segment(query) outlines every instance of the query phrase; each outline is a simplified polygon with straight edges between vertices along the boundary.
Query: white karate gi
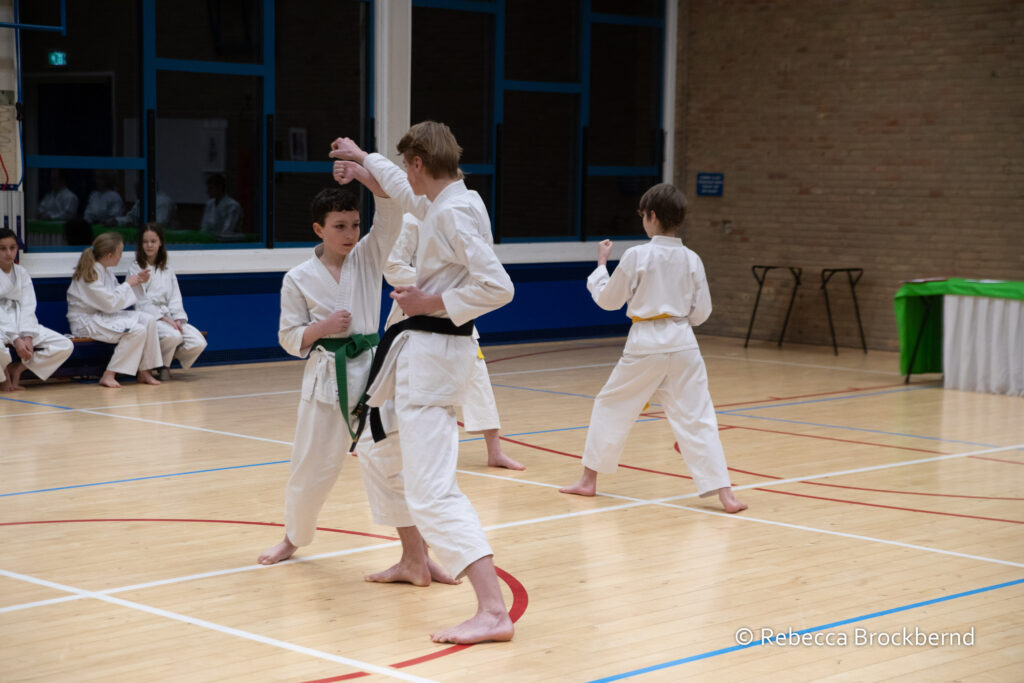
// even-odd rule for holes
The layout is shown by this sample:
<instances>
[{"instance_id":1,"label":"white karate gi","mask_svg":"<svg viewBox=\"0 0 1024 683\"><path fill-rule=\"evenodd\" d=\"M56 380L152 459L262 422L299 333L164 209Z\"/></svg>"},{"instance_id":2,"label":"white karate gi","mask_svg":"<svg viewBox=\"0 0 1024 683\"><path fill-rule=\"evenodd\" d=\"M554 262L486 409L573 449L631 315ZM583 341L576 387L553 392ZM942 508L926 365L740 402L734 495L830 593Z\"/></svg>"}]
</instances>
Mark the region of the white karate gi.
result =
<instances>
[{"instance_id":1,"label":"white karate gi","mask_svg":"<svg viewBox=\"0 0 1024 683\"><path fill-rule=\"evenodd\" d=\"M309 357L304 370L291 458L291 474L286 488L285 523L287 537L294 545L303 546L312 542L319 513L339 474L344 461L349 456L351 413L365 389L373 352L366 351L346 362L348 404L344 413L340 408L334 354L320 347L302 347L302 337L306 328L340 310L350 311L351 319L348 331L338 337L378 333L383 264L401 229L401 210L394 201L377 198L374 226L355 246L342 265L340 281L336 282L319 258L324 245L317 246L310 259L286 273L282 286L279 343L289 354L302 358Z\"/></svg>"},{"instance_id":2,"label":"white karate gi","mask_svg":"<svg viewBox=\"0 0 1024 683\"><path fill-rule=\"evenodd\" d=\"M677 238L658 235L645 244L628 249L610 278L606 266L598 266L588 278L587 286L597 304L605 310L616 310L628 302L627 315L634 319L647 319L667 314L667 318L633 322L622 356L594 403L583 456L583 465L604 474L616 471L629 431L646 403L653 396L661 403L701 497L731 485L708 387L706 371L692 327L703 323L711 313L711 302L702 261Z\"/></svg>"},{"instance_id":3,"label":"white karate gi","mask_svg":"<svg viewBox=\"0 0 1024 683\"><path fill-rule=\"evenodd\" d=\"M500 428L500 420L483 353L478 351L474 365L472 379L462 408L465 430L472 433ZM404 214L403 219L403 230L390 254L384 269L385 280L394 287L416 285L415 254L418 242L419 220L411 214ZM394 301L384 328L408 317ZM488 225L484 225L483 236L488 243L493 245L493 239ZM474 327L473 338L478 341L479 335ZM471 199L479 199L479 195L472 192Z\"/></svg>"},{"instance_id":4,"label":"white karate gi","mask_svg":"<svg viewBox=\"0 0 1024 683\"><path fill-rule=\"evenodd\" d=\"M155 218L157 223L163 225L170 225L174 219L177 207L173 200L165 193L161 191L157 191L156 196L156 205ZM138 227L142 224L141 205L141 201L136 200L125 216L119 216L116 220L117 224Z\"/></svg>"},{"instance_id":5,"label":"white karate gi","mask_svg":"<svg viewBox=\"0 0 1024 683\"><path fill-rule=\"evenodd\" d=\"M242 217L242 207L235 199L224 195L219 201L213 198L209 199L204 208L199 228L204 232L218 236L237 235Z\"/></svg>"},{"instance_id":6,"label":"white karate gi","mask_svg":"<svg viewBox=\"0 0 1024 683\"><path fill-rule=\"evenodd\" d=\"M104 223L113 221L124 213L123 199L114 189L105 191L94 191L89 195L86 208L83 214L84 219L92 223Z\"/></svg>"},{"instance_id":7,"label":"white karate gi","mask_svg":"<svg viewBox=\"0 0 1024 683\"><path fill-rule=\"evenodd\" d=\"M401 527L416 526L443 566L454 576L461 576L471 563L493 554L473 507L457 487L458 429L453 406L463 403L473 371L477 347L474 338L408 330L397 337L381 371L370 390L370 405L381 406L388 438L375 444L366 432L360 444L360 462L375 523ZM513 295L513 284L482 233L489 228L489 219L480 198L459 180L447 186L432 203L413 196L404 172L379 154L369 154L363 163L385 190L409 212L422 217L415 260L418 288L429 294L440 294L445 307L431 315L450 319L458 326L509 302Z\"/></svg>"},{"instance_id":8,"label":"white karate gi","mask_svg":"<svg viewBox=\"0 0 1024 683\"><path fill-rule=\"evenodd\" d=\"M23 364L44 382L73 352L73 343L64 336L39 324L36 315L36 298L31 278L27 270L15 263L10 274L0 270L0 346L11 344L20 337L31 337L34 350L32 358ZM15 352L12 359L18 359Z\"/></svg>"},{"instance_id":9,"label":"white karate gi","mask_svg":"<svg viewBox=\"0 0 1024 683\"><path fill-rule=\"evenodd\" d=\"M51 191L40 200L37 210L40 219L66 221L76 217L79 204L79 197L66 186L55 192Z\"/></svg>"},{"instance_id":10,"label":"white karate gi","mask_svg":"<svg viewBox=\"0 0 1024 683\"><path fill-rule=\"evenodd\" d=\"M150 279L140 285L144 296L135 303L135 309L146 313L157 319L156 325L164 368L169 367L173 359L177 358L183 368L190 368L198 357L206 347L207 343L200 330L188 323L187 315L183 307L181 294L176 276L172 268L168 265L161 269L150 267L145 268L150 272ZM137 261L133 261L129 269L129 276L142 271ZM163 318L182 322L182 332L178 331L176 327L166 322Z\"/></svg>"},{"instance_id":11,"label":"white karate gi","mask_svg":"<svg viewBox=\"0 0 1024 683\"><path fill-rule=\"evenodd\" d=\"M103 342L116 344L113 355L106 369L116 373L134 375L141 370L149 370L163 366L155 318L145 313L126 309L136 303L142 292L134 290L127 282L119 284L112 270L97 263L93 266L98 278L89 284L82 279L73 279L67 293L69 322L72 334L91 338Z\"/></svg>"},{"instance_id":12,"label":"white karate gi","mask_svg":"<svg viewBox=\"0 0 1024 683\"><path fill-rule=\"evenodd\" d=\"M5 368L12 362L12 358L5 345L0 345L0 381L6 380Z\"/></svg>"}]
</instances>

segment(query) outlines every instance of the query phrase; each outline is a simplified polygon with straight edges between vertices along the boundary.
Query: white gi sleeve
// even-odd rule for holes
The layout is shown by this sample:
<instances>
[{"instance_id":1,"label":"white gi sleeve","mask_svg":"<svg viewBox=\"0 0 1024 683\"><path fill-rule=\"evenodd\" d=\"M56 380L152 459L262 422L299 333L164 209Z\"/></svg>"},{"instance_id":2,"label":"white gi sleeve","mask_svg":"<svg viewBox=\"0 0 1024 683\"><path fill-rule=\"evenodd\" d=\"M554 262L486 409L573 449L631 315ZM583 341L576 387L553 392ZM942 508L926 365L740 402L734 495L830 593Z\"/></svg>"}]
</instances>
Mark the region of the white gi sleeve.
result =
<instances>
[{"instance_id":1,"label":"white gi sleeve","mask_svg":"<svg viewBox=\"0 0 1024 683\"><path fill-rule=\"evenodd\" d=\"M426 197L415 195L409 183L405 172L385 157L377 153L371 153L364 160L363 165L375 178L387 194L401 206L402 210L413 215L422 221L430 205L430 201Z\"/></svg>"},{"instance_id":2,"label":"white gi sleeve","mask_svg":"<svg viewBox=\"0 0 1024 683\"><path fill-rule=\"evenodd\" d=\"M603 309L612 311L620 309L629 299L635 290L636 254L631 250L627 250L620 261L613 274L609 277L607 267L601 264L592 272L587 281L587 287L597 305Z\"/></svg>"},{"instance_id":3,"label":"white gi sleeve","mask_svg":"<svg viewBox=\"0 0 1024 683\"><path fill-rule=\"evenodd\" d=\"M310 351L309 347L302 348L302 339L305 329L312 323L305 298L289 272L285 277L282 285L281 296L281 312L279 324L279 343L286 352L296 357L303 358L307 357Z\"/></svg>"},{"instance_id":4,"label":"white gi sleeve","mask_svg":"<svg viewBox=\"0 0 1024 683\"><path fill-rule=\"evenodd\" d=\"M113 288L108 288L105 284L101 273L97 273L100 277L89 283L82 281L81 297L86 304L104 313L117 313L136 303L138 298L130 285L126 282L120 284Z\"/></svg>"},{"instance_id":5,"label":"white gi sleeve","mask_svg":"<svg viewBox=\"0 0 1024 683\"><path fill-rule=\"evenodd\" d=\"M173 270L168 266L165 271L169 289L169 294L166 306L167 310L167 314L172 320L183 321L187 322L188 318L183 306L183 302L177 278Z\"/></svg>"},{"instance_id":6,"label":"white gi sleeve","mask_svg":"<svg viewBox=\"0 0 1024 683\"><path fill-rule=\"evenodd\" d=\"M374 196L375 210L373 224L370 231L360 242L360 249L366 250L371 255L372 261L377 268L383 268L385 262L402 230L402 210L399 204L394 200Z\"/></svg>"},{"instance_id":7,"label":"white gi sleeve","mask_svg":"<svg viewBox=\"0 0 1024 683\"><path fill-rule=\"evenodd\" d=\"M404 215L402 230L389 255L383 270L385 280L393 287L416 285L416 270L413 264L418 243L419 221L410 215Z\"/></svg>"},{"instance_id":8,"label":"white gi sleeve","mask_svg":"<svg viewBox=\"0 0 1024 683\"><path fill-rule=\"evenodd\" d=\"M19 336L37 336L40 327L36 314L37 302L31 277L25 269L19 269L18 278L21 289L21 299L19 317Z\"/></svg>"},{"instance_id":9,"label":"white gi sleeve","mask_svg":"<svg viewBox=\"0 0 1024 683\"><path fill-rule=\"evenodd\" d=\"M707 320L712 311L712 305L704 268L701 259L693 253L693 267L691 274L694 289L693 294L693 302L687 319L691 326L698 326Z\"/></svg>"},{"instance_id":10,"label":"white gi sleeve","mask_svg":"<svg viewBox=\"0 0 1024 683\"><path fill-rule=\"evenodd\" d=\"M447 238L454 252L455 261L466 267L470 276L465 283L441 293L446 312L454 324L460 325L500 307L511 301L514 295L514 288L511 280L491 247L483 238L477 228L475 219L466 208L440 212L437 223L439 229Z\"/></svg>"}]
</instances>

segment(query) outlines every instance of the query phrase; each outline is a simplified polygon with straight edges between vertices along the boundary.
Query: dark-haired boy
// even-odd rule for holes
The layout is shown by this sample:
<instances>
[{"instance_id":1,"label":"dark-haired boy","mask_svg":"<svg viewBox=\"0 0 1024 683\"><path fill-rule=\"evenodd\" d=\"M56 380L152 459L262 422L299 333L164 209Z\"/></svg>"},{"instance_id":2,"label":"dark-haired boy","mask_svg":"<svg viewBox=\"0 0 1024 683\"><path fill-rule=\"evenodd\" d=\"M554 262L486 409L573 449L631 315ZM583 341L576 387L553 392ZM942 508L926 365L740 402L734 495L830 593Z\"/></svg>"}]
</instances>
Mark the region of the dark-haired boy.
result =
<instances>
[{"instance_id":1,"label":"dark-haired boy","mask_svg":"<svg viewBox=\"0 0 1024 683\"><path fill-rule=\"evenodd\" d=\"M25 369L29 369L44 382L72 353L73 343L62 335L39 324L36 315L36 298L31 278L26 269L15 263L18 250L16 234L8 228L0 228L0 391L21 391L20 378ZM5 347L8 343L14 348L15 356L12 363Z\"/></svg>"},{"instance_id":2,"label":"dark-haired boy","mask_svg":"<svg viewBox=\"0 0 1024 683\"><path fill-rule=\"evenodd\" d=\"M422 217L416 254L416 286L397 286L392 296L409 318L389 328L398 332L377 376L368 390L369 404L395 416L391 431L383 414L375 445L365 437L359 444L360 461L375 522L424 538L451 576L468 576L479 604L475 615L459 625L430 634L433 641L463 644L510 640L515 630L504 604L493 562L493 554L471 502L457 487L458 429L454 408L462 403L473 372L478 347L472 336L473 320L511 301L514 291L511 281L484 235L491 227L483 201L461 181L458 164L462 151L447 125L427 120L413 126L397 144L405 160L405 173L380 154L366 154L348 137L333 142L331 157L362 163L387 194L400 202L406 211ZM402 580L409 563L421 562L426 553L404 554L400 563L369 580Z\"/></svg>"},{"instance_id":3,"label":"dark-haired boy","mask_svg":"<svg viewBox=\"0 0 1024 683\"><path fill-rule=\"evenodd\" d=\"M649 399L654 395L662 404L685 461L701 497L717 494L726 512L735 513L747 508L733 495L712 401L708 390L706 370L692 327L702 324L711 314L711 300L701 259L675 236L685 221L686 196L673 185L662 183L651 188L642 196L638 210L650 242L626 250L614 273L609 276L606 264L613 244L607 239L598 244L598 266L588 278L587 286L597 304L605 310L616 310L628 303L627 314L633 321L622 356L594 403L583 456L584 471L580 480L560 492L588 496L595 496L597 473L615 473L630 430Z\"/></svg>"},{"instance_id":4,"label":"dark-haired boy","mask_svg":"<svg viewBox=\"0 0 1024 683\"><path fill-rule=\"evenodd\" d=\"M343 188L324 189L312 200L311 209L314 233L322 240L309 260L291 269L282 280L279 343L290 355L308 359L303 376L289 480L286 489L284 539L258 556L258 563L269 565L289 558L297 548L312 542L319 513L340 472L352 437L351 411L362 396L373 355L367 351L376 346L382 288L382 268L402 227L402 209L391 199L377 197L374 225L365 238L360 240L360 217L357 195Z\"/></svg>"}]
</instances>

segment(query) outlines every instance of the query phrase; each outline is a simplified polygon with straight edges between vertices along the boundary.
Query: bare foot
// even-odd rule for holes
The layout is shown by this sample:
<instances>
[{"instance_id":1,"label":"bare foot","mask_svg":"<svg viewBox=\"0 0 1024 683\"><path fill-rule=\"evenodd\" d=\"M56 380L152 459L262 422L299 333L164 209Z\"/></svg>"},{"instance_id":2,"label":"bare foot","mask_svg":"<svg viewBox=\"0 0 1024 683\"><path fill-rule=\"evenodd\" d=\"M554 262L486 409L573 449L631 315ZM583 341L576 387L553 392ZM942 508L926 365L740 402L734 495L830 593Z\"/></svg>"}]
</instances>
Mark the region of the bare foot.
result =
<instances>
[{"instance_id":1,"label":"bare foot","mask_svg":"<svg viewBox=\"0 0 1024 683\"><path fill-rule=\"evenodd\" d=\"M487 464L489 467L504 468L512 470L517 470L521 471L527 469L524 465L506 455L503 451L498 450L496 454L488 453L488 460Z\"/></svg>"},{"instance_id":2,"label":"bare foot","mask_svg":"<svg viewBox=\"0 0 1024 683\"><path fill-rule=\"evenodd\" d=\"M430 636L433 641L439 643L471 644L492 641L508 641L512 639L514 634L514 627L508 615L504 610L499 613L485 612L479 612L472 618L452 628L434 633Z\"/></svg>"},{"instance_id":3,"label":"bare foot","mask_svg":"<svg viewBox=\"0 0 1024 683\"><path fill-rule=\"evenodd\" d=\"M732 491L731 487L724 487L718 490L719 495L719 499L724 509L728 513L736 513L749 508L746 504L736 499Z\"/></svg>"},{"instance_id":4,"label":"bare foot","mask_svg":"<svg viewBox=\"0 0 1024 683\"><path fill-rule=\"evenodd\" d=\"M426 565L420 562L409 562L404 556L401 561L384 571L364 576L364 580L368 582L387 583L407 583L422 587L428 586L434 582L456 585L462 582L454 579L442 568L428 557Z\"/></svg>"},{"instance_id":5,"label":"bare foot","mask_svg":"<svg viewBox=\"0 0 1024 683\"><path fill-rule=\"evenodd\" d=\"M562 493L586 496L594 496L596 492L597 471L589 468L585 467L582 477L576 483L559 489Z\"/></svg>"},{"instance_id":6,"label":"bare foot","mask_svg":"<svg viewBox=\"0 0 1024 683\"><path fill-rule=\"evenodd\" d=\"M99 381L99 385L111 388L119 388L122 386L117 381L115 377L115 373L108 371L104 372Z\"/></svg>"},{"instance_id":7,"label":"bare foot","mask_svg":"<svg viewBox=\"0 0 1024 683\"><path fill-rule=\"evenodd\" d=\"M137 381L140 383L152 385L159 385L161 384L160 380L156 379L149 370L140 370L137 375Z\"/></svg>"},{"instance_id":8,"label":"bare foot","mask_svg":"<svg viewBox=\"0 0 1024 683\"><path fill-rule=\"evenodd\" d=\"M298 548L286 537L282 541L261 553L258 558L257 563L264 565L271 565L281 561L289 559Z\"/></svg>"},{"instance_id":9,"label":"bare foot","mask_svg":"<svg viewBox=\"0 0 1024 683\"><path fill-rule=\"evenodd\" d=\"M20 378L25 368L24 364L20 361L16 361L7 366L6 373L7 378L0 385L0 390L7 392L11 392L25 390L19 383Z\"/></svg>"}]
</instances>

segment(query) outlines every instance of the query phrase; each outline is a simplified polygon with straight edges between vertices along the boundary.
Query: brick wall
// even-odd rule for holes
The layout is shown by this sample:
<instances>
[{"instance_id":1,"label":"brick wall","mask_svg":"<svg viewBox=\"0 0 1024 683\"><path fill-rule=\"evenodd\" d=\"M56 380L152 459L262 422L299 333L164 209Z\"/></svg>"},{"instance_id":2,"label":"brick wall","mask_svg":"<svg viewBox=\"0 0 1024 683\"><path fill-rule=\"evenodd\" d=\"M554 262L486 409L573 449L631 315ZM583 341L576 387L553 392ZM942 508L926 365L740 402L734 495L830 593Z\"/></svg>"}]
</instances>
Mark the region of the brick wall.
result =
<instances>
[{"instance_id":1,"label":"brick wall","mask_svg":"<svg viewBox=\"0 0 1024 683\"><path fill-rule=\"evenodd\" d=\"M1024 2L1006 0L680 0L676 181L691 199L685 239L704 259L716 308L702 331L732 336L745 335L757 285L749 269L756 264L803 266L805 275L786 340L830 344L819 274L822 267L864 267L865 273L857 290L869 348L897 348L892 299L900 280L932 276L986 277L1024 280ZM786 271L773 271L763 294L753 338L777 338L793 282ZM860 345L848 285L838 275L828 287L841 346ZM723 198L695 197L695 177L700 171L725 173Z\"/></svg>"}]
</instances>

